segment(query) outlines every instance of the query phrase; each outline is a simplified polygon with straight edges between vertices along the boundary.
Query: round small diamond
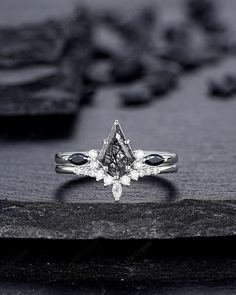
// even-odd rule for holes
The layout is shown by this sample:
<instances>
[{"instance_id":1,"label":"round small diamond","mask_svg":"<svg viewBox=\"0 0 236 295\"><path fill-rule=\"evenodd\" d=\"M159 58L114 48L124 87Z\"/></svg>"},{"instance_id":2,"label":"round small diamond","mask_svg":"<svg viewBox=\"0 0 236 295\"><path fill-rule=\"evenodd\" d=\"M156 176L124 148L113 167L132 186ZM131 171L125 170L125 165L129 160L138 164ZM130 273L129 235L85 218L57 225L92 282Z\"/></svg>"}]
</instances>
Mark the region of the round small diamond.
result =
<instances>
[{"instance_id":1,"label":"round small diamond","mask_svg":"<svg viewBox=\"0 0 236 295\"><path fill-rule=\"evenodd\" d=\"M139 161L135 163L134 166L136 169L141 169L143 167L143 163Z\"/></svg>"},{"instance_id":2,"label":"round small diamond","mask_svg":"<svg viewBox=\"0 0 236 295\"><path fill-rule=\"evenodd\" d=\"M98 170L95 175L96 176L96 180L99 181L103 179L104 175L103 170Z\"/></svg>"},{"instance_id":3,"label":"round small diamond","mask_svg":"<svg viewBox=\"0 0 236 295\"><path fill-rule=\"evenodd\" d=\"M146 171L144 169L140 171L140 177L142 177L146 175Z\"/></svg>"},{"instance_id":4,"label":"round small diamond","mask_svg":"<svg viewBox=\"0 0 236 295\"><path fill-rule=\"evenodd\" d=\"M139 160L143 159L144 155L144 151L140 150L136 150L138 151L135 151L135 155L138 160Z\"/></svg>"},{"instance_id":5,"label":"round small diamond","mask_svg":"<svg viewBox=\"0 0 236 295\"><path fill-rule=\"evenodd\" d=\"M154 174L159 174L160 171L158 167L156 167L153 169L153 174L156 175Z\"/></svg>"},{"instance_id":6,"label":"round small diamond","mask_svg":"<svg viewBox=\"0 0 236 295\"><path fill-rule=\"evenodd\" d=\"M131 179L136 180L138 180L139 174L139 172L135 170L134 170L130 172L130 175Z\"/></svg>"},{"instance_id":7,"label":"round small diamond","mask_svg":"<svg viewBox=\"0 0 236 295\"><path fill-rule=\"evenodd\" d=\"M131 181L130 177L126 175L125 174L122 178L121 176L121 182L124 186L125 185L129 186L130 185L130 181Z\"/></svg>"},{"instance_id":8,"label":"round small diamond","mask_svg":"<svg viewBox=\"0 0 236 295\"><path fill-rule=\"evenodd\" d=\"M74 171L77 175L82 175L84 171L83 168L77 167L76 167Z\"/></svg>"},{"instance_id":9,"label":"round small diamond","mask_svg":"<svg viewBox=\"0 0 236 295\"><path fill-rule=\"evenodd\" d=\"M96 161L92 161L90 164L90 168L93 169L97 169L99 167L99 163Z\"/></svg>"},{"instance_id":10,"label":"round small diamond","mask_svg":"<svg viewBox=\"0 0 236 295\"><path fill-rule=\"evenodd\" d=\"M88 154L90 158L95 159L97 158L98 152L95 150L90 150Z\"/></svg>"},{"instance_id":11,"label":"round small diamond","mask_svg":"<svg viewBox=\"0 0 236 295\"><path fill-rule=\"evenodd\" d=\"M105 176L104 179L104 186L107 186L112 184L113 182L113 178L112 177L108 175L109 176Z\"/></svg>"},{"instance_id":12,"label":"round small diamond","mask_svg":"<svg viewBox=\"0 0 236 295\"><path fill-rule=\"evenodd\" d=\"M87 174L89 175L87 176L94 177L95 177L95 171L91 170L89 170Z\"/></svg>"},{"instance_id":13,"label":"round small diamond","mask_svg":"<svg viewBox=\"0 0 236 295\"><path fill-rule=\"evenodd\" d=\"M152 170L149 168L147 168L146 171L146 175L150 176L152 174Z\"/></svg>"}]
</instances>

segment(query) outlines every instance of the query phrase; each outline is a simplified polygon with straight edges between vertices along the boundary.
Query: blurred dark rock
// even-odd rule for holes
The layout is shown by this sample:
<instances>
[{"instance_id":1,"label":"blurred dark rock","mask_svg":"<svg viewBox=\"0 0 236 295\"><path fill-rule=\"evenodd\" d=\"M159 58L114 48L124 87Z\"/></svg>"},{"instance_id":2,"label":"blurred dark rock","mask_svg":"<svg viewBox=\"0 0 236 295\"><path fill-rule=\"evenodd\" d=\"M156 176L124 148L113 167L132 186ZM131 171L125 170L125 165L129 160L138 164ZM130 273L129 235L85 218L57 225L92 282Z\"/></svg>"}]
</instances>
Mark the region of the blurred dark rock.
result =
<instances>
[{"instance_id":1,"label":"blurred dark rock","mask_svg":"<svg viewBox=\"0 0 236 295\"><path fill-rule=\"evenodd\" d=\"M75 113L78 107L79 91L80 86L75 83L75 77L73 77L73 71L63 65L60 67L54 66L41 66L29 67L22 69L0 71L0 92L1 96L0 109L0 115L22 115L26 114L29 115L64 114Z\"/></svg>"},{"instance_id":2,"label":"blurred dark rock","mask_svg":"<svg viewBox=\"0 0 236 295\"><path fill-rule=\"evenodd\" d=\"M172 90L177 86L178 80L178 70L177 72L173 66L173 68L166 66L162 66L151 72L145 79L147 87L148 87L153 95L158 96L167 94L168 92Z\"/></svg>"},{"instance_id":3,"label":"blurred dark rock","mask_svg":"<svg viewBox=\"0 0 236 295\"><path fill-rule=\"evenodd\" d=\"M136 52L132 50L131 51L125 52L120 56L113 60L113 65L112 74L114 81L119 82L128 82L136 80L142 76L144 70L141 56Z\"/></svg>"},{"instance_id":4,"label":"blurred dark rock","mask_svg":"<svg viewBox=\"0 0 236 295\"><path fill-rule=\"evenodd\" d=\"M222 32L226 30L226 26L223 23L220 18L220 14L218 9L216 1L208 0L199 0L197 1L193 0L189 0L186 2L187 10L188 14L191 19L203 28L206 32L213 33Z\"/></svg>"},{"instance_id":5,"label":"blurred dark rock","mask_svg":"<svg viewBox=\"0 0 236 295\"><path fill-rule=\"evenodd\" d=\"M195 69L210 63L214 63L214 62L218 61L221 56L218 52L212 50L208 50L210 49L206 47L196 47L189 44L189 46L175 45L171 45L164 48L160 54L160 57L164 59L178 63L182 68L184 70L190 70Z\"/></svg>"},{"instance_id":6,"label":"blurred dark rock","mask_svg":"<svg viewBox=\"0 0 236 295\"><path fill-rule=\"evenodd\" d=\"M212 96L223 97L221 98L231 97L235 95L236 95L236 75L228 74L223 77L221 81L210 81L208 87L208 93Z\"/></svg>"},{"instance_id":7,"label":"blurred dark rock","mask_svg":"<svg viewBox=\"0 0 236 295\"><path fill-rule=\"evenodd\" d=\"M179 24L172 24L164 28L164 36L166 40L170 43L179 44L185 44L190 42L192 37L191 31L188 24L183 23Z\"/></svg>"},{"instance_id":8,"label":"blurred dark rock","mask_svg":"<svg viewBox=\"0 0 236 295\"><path fill-rule=\"evenodd\" d=\"M122 55L127 49L127 44L118 31L107 25L102 24L98 21L94 24L93 31L92 44L95 57L104 58L108 58L106 57L113 58Z\"/></svg>"},{"instance_id":9,"label":"blurred dark rock","mask_svg":"<svg viewBox=\"0 0 236 295\"><path fill-rule=\"evenodd\" d=\"M81 78L85 67L88 61L90 49L90 27L87 12L82 8L77 8L72 15L61 19L52 19L35 24L24 24L20 26L8 27L0 28L0 38L1 42L0 55L0 74L1 78L0 85L0 93L1 97L0 106L0 115L6 116L38 115L44 115L65 114L74 113L78 110L79 102L82 92Z\"/></svg>"},{"instance_id":10,"label":"blurred dark rock","mask_svg":"<svg viewBox=\"0 0 236 295\"><path fill-rule=\"evenodd\" d=\"M122 104L125 106L140 106L148 104L153 100L153 96L148 88L145 83L136 83L128 88L128 89L121 92L120 91L120 95L122 99Z\"/></svg>"},{"instance_id":11,"label":"blurred dark rock","mask_svg":"<svg viewBox=\"0 0 236 295\"><path fill-rule=\"evenodd\" d=\"M221 52L212 46L210 44L208 37L195 25L191 23L187 22L181 22L177 23L169 24L163 27L162 32L162 37L157 45L156 50L156 55L160 57L161 59L174 62L180 66L184 70L190 70L195 69L214 62L218 61L222 56Z\"/></svg>"},{"instance_id":12,"label":"blurred dark rock","mask_svg":"<svg viewBox=\"0 0 236 295\"><path fill-rule=\"evenodd\" d=\"M98 84L106 84L110 82L112 82L112 62L109 60L94 60L87 68L85 72L84 76L87 82L91 84L91 83Z\"/></svg>"},{"instance_id":13,"label":"blurred dark rock","mask_svg":"<svg viewBox=\"0 0 236 295\"><path fill-rule=\"evenodd\" d=\"M107 24L119 32L125 39L129 44L135 44L136 49L142 47L146 48L148 44L149 44L151 40L150 36L151 36L155 25L157 20L157 9L150 5L151 6L144 6L140 8L133 13L125 14L116 12L115 14L110 12L103 15L102 18L105 22Z\"/></svg>"},{"instance_id":14,"label":"blurred dark rock","mask_svg":"<svg viewBox=\"0 0 236 295\"><path fill-rule=\"evenodd\" d=\"M225 54L231 54L235 55L236 51L236 40L234 34L233 34L230 32L223 32L225 33L212 34L208 36L208 41L210 50L216 50L220 53Z\"/></svg>"}]
</instances>

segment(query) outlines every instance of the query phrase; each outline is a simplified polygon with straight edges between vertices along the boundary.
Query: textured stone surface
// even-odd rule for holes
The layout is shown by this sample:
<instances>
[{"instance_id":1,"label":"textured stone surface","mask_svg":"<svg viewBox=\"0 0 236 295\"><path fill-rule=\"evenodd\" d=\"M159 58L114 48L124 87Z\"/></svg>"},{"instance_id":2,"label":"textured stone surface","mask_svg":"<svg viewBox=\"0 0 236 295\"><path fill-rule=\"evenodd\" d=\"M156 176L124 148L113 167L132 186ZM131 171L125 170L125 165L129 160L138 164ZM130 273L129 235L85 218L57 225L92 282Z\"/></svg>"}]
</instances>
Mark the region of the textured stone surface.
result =
<instances>
[{"instance_id":1,"label":"textured stone surface","mask_svg":"<svg viewBox=\"0 0 236 295\"><path fill-rule=\"evenodd\" d=\"M15 240L1 241L0 270L0 291L11 287L18 288L23 292L18 294L31 294L27 289L32 289L43 294L62 294L69 293L76 294L76 290L80 290L80 293L101 294L101 290L113 294L135 294L139 293L150 294L168 294L228 294L235 294L229 292L235 289L236 260L235 255L235 239L225 238L211 239L194 239L155 241L146 240L142 241L121 241L107 240L85 241L47 241L43 240L31 241L21 241ZM16 294L10 292L6 294ZM221 245L221 247L214 246Z\"/></svg>"},{"instance_id":2,"label":"textured stone surface","mask_svg":"<svg viewBox=\"0 0 236 295\"><path fill-rule=\"evenodd\" d=\"M213 201L185 200L172 204L145 203L131 204L119 204L115 203L109 204L101 203L85 204L56 204L37 202L13 202L1 200L0 205L0 236L3 238L36 238L59 239L96 239L100 238L113 239L167 239L181 237L181 238L195 236L207 237L236 235L236 201Z\"/></svg>"},{"instance_id":3,"label":"textured stone surface","mask_svg":"<svg viewBox=\"0 0 236 295\"><path fill-rule=\"evenodd\" d=\"M67 3L71 6L71 12L63 15L59 18L52 14L49 18L41 17L41 21L35 22L29 17L30 21L26 18L18 25L11 24L7 22L4 26L0 26L0 38L1 42L0 55L0 93L1 97L0 108L0 115L4 116L49 115L72 114L78 110L78 103L81 97L82 93L81 77L88 59L89 53L89 23L87 13L84 8L72 9L72 4ZM23 1L22 5L29 9L30 4ZM0 8L4 8L5 3L1 3ZM49 8L52 0L48 2ZM42 5L43 9L48 9Z\"/></svg>"}]
</instances>

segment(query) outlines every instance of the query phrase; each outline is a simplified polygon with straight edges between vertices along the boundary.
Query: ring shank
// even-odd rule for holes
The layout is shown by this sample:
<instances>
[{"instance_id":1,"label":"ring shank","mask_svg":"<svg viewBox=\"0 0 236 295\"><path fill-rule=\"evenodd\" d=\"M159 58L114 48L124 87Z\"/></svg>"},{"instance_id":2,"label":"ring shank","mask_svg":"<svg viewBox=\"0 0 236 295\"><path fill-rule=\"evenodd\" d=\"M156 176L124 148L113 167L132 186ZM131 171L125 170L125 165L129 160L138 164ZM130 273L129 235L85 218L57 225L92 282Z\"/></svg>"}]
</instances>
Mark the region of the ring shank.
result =
<instances>
[{"instance_id":1,"label":"ring shank","mask_svg":"<svg viewBox=\"0 0 236 295\"><path fill-rule=\"evenodd\" d=\"M75 170L76 166L74 165L64 165L58 164L55 169L56 173L61 174L76 174ZM172 173L176 173L178 170L178 168L176 164L163 164L158 166L159 172L158 174Z\"/></svg>"}]
</instances>

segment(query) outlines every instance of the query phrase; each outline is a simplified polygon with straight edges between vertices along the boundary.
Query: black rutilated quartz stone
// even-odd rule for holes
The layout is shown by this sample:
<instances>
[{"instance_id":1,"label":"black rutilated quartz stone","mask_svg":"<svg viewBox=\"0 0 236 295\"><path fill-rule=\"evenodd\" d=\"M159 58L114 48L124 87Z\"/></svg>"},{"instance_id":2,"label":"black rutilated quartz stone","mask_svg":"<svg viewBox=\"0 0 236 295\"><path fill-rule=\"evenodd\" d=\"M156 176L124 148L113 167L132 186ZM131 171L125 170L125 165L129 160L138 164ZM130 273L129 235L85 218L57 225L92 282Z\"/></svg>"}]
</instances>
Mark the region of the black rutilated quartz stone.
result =
<instances>
[{"instance_id":1,"label":"black rutilated quartz stone","mask_svg":"<svg viewBox=\"0 0 236 295\"><path fill-rule=\"evenodd\" d=\"M73 164L78 165L83 165L87 163L88 161L88 157L85 155L81 153L76 153L74 154L69 157L69 161Z\"/></svg>"},{"instance_id":2,"label":"black rutilated quartz stone","mask_svg":"<svg viewBox=\"0 0 236 295\"><path fill-rule=\"evenodd\" d=\"M163 157L159 156L161 155L156 154L152 154L145 157L145 163L148 165L153 166L157 166L163 163L164 161Z\"/></svg>"},{"instance_id":3,"label":"black rutilated quartz stone","mask_svg":"<svg viewBox=\"0 0 236 295\"><path fill-rule=\"evenodd\" d=\"M107 139L107 141L103 146L98 156L98 160L103 166L107 167L107 173L114 177L121 177L127 173L127 167L131 166L135 159L133 152L129 144L126 140L125 136L118 122L115 122Z\"/></svg>"}]
</instances>

